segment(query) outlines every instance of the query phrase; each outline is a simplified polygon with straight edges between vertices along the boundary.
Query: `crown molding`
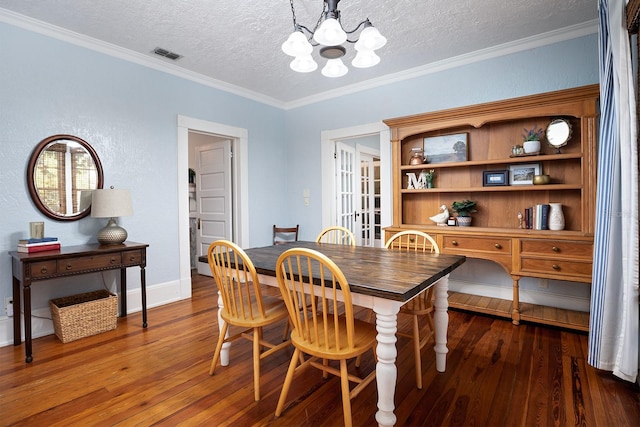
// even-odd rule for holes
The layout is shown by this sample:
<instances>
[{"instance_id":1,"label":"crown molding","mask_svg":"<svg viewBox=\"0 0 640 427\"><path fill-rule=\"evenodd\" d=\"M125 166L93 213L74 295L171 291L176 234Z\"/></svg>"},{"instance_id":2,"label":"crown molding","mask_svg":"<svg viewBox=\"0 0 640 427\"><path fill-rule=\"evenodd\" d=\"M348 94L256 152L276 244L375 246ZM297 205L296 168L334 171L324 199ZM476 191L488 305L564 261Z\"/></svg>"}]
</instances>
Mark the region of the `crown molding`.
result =
<instances>
[{"instance_id":1,"label":"crown molding","mask_svg":"<svg viewBox=\"0 0 640 427\"><path fill-rule=\"evenodd\" d=\"M598 21L594 20L553 31L476 51L365 81L289 102L283 102L268 96L190 71L173 64L77 33L0 8L0 21L18 27L140 65L147 67L258 102L278 108L288 110L399 82L486 60L585 36L598 32Z\"/></svg>"},{"instance_id":2,"label":"crown molding","mask_svg":"<svg viewBox=\"0 0 640 427\"><path fill-rule=\"evenodd\" d=\"M190 71L170 63L109 43L52 25L5 9L0 8L0 21L24 29L95 51L133 63L163 72L210 87L234 94L248 99L282 109L285 105L283 102L256 92L250 91L246 89Z\"/></svg>"}]
</instances>

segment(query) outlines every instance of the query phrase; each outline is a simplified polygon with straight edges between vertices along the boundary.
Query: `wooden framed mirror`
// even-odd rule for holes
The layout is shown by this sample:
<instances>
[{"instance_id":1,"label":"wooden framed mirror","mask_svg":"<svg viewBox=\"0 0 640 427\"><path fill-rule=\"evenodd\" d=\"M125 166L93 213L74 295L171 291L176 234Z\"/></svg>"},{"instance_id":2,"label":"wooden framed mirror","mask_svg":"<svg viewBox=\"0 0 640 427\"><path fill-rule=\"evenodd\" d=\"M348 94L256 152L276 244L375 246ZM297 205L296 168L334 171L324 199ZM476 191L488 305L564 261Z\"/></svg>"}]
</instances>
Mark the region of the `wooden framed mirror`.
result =
<instances>
[{"instance_id":1,"label":"wooden framed mirror","mask_svg":"<svg viewBox=\"0 0 640 427\"><path fill-rule=\"evenodd\" d=\"M27 171L27 182L30 195L37 208L44 214L50 218L62 221L71 221L80 219L90 214L91 194L92 190L103 188L103 169L96 152L87 142L78 137L71 135L60 134L48 137L41 141L35 148L29 160Z\"/></svg>"}]
</instances>

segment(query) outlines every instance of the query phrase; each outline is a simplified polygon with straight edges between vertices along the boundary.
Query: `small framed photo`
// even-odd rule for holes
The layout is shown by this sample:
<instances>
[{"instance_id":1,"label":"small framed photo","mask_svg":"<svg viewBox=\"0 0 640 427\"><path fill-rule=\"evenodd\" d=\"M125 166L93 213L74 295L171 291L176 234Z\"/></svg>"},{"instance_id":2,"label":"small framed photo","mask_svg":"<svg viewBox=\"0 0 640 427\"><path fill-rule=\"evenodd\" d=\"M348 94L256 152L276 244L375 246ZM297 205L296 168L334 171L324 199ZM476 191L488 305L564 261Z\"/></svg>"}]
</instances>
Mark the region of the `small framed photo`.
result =
<instances>
[{"instance_id":1,"label":"small framed photo","mask_svg":"<svg viewBox=\"0 0 640 427\"><path fill-rule=\"evenodd\" d=\"M510 165L510 185L533 185L533 176L541 174L541 167L540 163L532 163L528 164L518 164Z\"/></svg>"},{"instance_id":2,"label":"small framed photo","mask_svg":"<svg viewBox=\"0 0 640 427\"><path fill-rule=\"evenodd\" d=\"M424 138L423 146L424 150L424 155L427 159L427 163L435 163L458 162L467 161L467 145L468 133L460 133L457 134L429 137Z\"/></svg>"},{"instance_id":3,"label":"small framed photo","mask_svg":"<svg viewBox=\"0 0 640 427\"><path fill-rule=\"evenodd\" d=\"M483 171L483 186L509 186L509 170L496 170L494 171Z\"/></svg>"}]
</instances>

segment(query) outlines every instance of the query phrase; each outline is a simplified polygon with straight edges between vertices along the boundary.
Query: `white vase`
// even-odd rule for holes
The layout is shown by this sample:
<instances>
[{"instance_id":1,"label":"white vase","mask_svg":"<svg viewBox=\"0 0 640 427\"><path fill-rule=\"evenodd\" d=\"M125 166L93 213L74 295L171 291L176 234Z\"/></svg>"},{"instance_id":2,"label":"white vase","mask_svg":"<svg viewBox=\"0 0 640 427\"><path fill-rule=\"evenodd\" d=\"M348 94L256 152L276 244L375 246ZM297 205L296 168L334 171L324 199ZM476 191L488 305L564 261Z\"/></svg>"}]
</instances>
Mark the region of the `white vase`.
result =
<instances>
[{"instance_id":1,"label":"white vase","mask_svg":"<svg viewBox=\"0 0 640 427\"><path fill-rule=\"evenodd\" d=\"M562 203L549 203L550 206L548 220L548 226L549 230L563 230L565 226L565 221L562 209Z\"/></svg>"},{"instance_id":2,"label":"white vase","mask_svg":"<svg viewBox=\"0 0 640 427\"><path fill-rule=\"evenodd\" d=\"M524 151L527 154L536 153L540 151L540 141L538 140L533 140L531 141L524 141L523 145Z\"/></svg>"}]
</instances>

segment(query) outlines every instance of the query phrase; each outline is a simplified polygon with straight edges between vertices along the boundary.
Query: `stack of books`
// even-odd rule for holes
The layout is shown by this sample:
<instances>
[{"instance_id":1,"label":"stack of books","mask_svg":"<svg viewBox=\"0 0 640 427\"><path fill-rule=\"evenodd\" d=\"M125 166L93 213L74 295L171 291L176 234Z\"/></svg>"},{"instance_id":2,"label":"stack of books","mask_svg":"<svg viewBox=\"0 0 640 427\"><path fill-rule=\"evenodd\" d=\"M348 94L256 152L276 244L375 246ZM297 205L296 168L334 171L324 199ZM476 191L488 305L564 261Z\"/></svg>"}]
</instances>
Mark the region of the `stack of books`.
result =
<instances>
[{"instance_id":1,"label":"stack of books","mask_svg":"<svg viewBox=\"0 0 640 427\"><path fill-rule=\"evenodd\" d=\"M45 237L43 238L37 238L23 239L19 240L17 247L17 252L28 253L42 252L44 251L59 250L61 246L60 242L57 237Z\"/></svg>"}]
</instances>

